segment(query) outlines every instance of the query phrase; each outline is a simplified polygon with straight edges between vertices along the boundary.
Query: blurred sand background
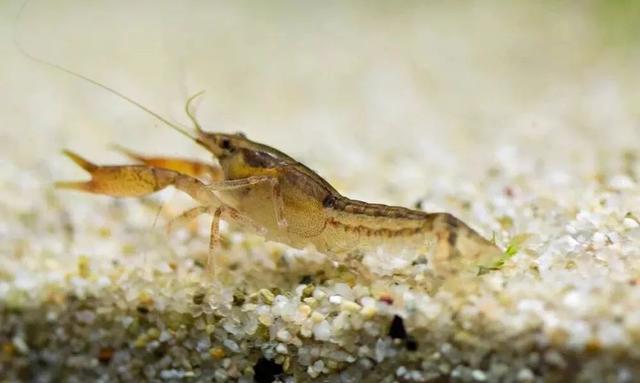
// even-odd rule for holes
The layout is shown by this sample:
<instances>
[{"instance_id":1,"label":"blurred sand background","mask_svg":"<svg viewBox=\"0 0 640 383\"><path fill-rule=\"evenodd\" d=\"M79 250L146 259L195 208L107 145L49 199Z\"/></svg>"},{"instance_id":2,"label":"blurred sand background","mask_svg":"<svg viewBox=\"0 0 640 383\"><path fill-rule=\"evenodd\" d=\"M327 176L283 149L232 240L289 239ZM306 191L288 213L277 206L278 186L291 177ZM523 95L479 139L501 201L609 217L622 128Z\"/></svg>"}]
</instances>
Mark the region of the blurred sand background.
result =
<instances>
[{"instance_id":1,"label":"blurred sand background","mask_svg":"<svg viewBox=\"0 0 640 383\"><path fill-rule=\"evenodd\" d=\"M160 1L120 2L32 1L17 23L16 16L22 2L6 1L1 5L2 93L2 158L40 179L65 177L73 168L58 153L61 148L70 147L98 161L112 161L119 157L106 149L114 141L147 153L194 153L196 148L140 111L97 88L21 57L11 38L15 30L25 50L108 84L159 112L181 122L187 122L181 111L185 98L199 90L207 90L199 110L200 120L209 130L242 131L256 140L271 144L304 161L358 197L409 204L442 177L470 183L495 160L501 149L514 150L531 161L544 163L562 171L596 172L618 160L617 151L638 149L640 105L640 50L637 3L603 1L514 3L496 2L408 2L401 5L384 2L182 2ZM42 174L44 164L57 174ZM406 179L418 189L402 187Z\"/></svg>"}]
</instances>

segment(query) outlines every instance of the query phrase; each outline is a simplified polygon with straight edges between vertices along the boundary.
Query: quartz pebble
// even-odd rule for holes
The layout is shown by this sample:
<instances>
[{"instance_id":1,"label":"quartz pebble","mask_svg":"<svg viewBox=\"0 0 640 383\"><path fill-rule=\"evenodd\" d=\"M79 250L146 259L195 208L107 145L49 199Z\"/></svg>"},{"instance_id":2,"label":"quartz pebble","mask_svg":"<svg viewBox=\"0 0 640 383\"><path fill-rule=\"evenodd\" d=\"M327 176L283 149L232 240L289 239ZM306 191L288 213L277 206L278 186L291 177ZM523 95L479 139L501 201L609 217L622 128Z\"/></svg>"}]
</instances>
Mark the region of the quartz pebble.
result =
<instances>
[{"instance_id":1,"label":"quartz pebble","mask_svg":"<svg viewBox=\"0 0 640 383\"><path fill-rule=\"evenodd\" d=\"M323 320L315 326L314 326L313 330L314 338L321 341L328 340L331 336L331 327L327 321Z\"/></svg>"},{"instance_id":2,"label":"quartz pebble","mask_svg":"<svg viewBox=\"0 0 640 383\"><path fill-rule=\"evenodd\" d=\"M341 304L343 299L342 297L337 295L334 295L329 298L329 302L336 305L340 305Z\"/></svg>"}]
</instances>

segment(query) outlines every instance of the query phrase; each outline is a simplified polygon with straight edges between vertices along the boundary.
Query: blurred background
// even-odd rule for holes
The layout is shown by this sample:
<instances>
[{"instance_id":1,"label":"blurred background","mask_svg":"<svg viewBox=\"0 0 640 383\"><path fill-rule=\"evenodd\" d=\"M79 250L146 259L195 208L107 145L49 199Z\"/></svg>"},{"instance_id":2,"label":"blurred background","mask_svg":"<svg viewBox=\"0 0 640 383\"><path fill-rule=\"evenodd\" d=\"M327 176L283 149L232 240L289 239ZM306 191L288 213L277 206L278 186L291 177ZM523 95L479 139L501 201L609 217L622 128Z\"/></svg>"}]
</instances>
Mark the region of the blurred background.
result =
<instances>
[{"instance_id":1,"label":"blurred background","mask_svg":"<svg viewBox=\"0 0 640 383\"><path fill-rule=\"evenodd\" d=\"M459 188L476 184L497 162L508 169L510 162L530 163L532 171L550 170L585 175L619 166L640 144L640 3L636 1L528 2L481 1L469 2L411 2L357 1L349 2L271 1L151 1L30 1L17 19L22 1L5 1L0 4L0 99L0 160L42 181L81 175L59 152L69 147L100 163L122 161L107 145L117 143L141 152L208 157L189 142L138 109L96 87L25 58L15 46L13 35L30 54L74 70L116 89L175 121L188 122L181 110L188 95L207 90L197 112L203 126L211 130L246 133L250 138L276 147L308 164L353 197L408 205L440 183Z\"/></svg>"}]
</instances>

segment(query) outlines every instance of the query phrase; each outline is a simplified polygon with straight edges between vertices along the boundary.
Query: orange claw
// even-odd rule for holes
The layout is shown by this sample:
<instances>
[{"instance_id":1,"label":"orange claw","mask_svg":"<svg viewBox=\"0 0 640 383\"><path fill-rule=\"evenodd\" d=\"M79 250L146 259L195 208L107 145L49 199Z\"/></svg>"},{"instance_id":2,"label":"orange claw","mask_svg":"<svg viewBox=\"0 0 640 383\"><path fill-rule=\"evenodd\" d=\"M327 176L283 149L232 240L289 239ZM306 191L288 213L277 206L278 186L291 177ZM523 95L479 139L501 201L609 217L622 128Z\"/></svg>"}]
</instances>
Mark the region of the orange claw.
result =
<instances>
[{"instance_id":1,"label":"orange claw","mask_svg":"<svg viewBox=\"0 0 640 383\"><path fill-rule=\"evenodd\" d=\"M130 150L119 145L111 145L116 150L124 154L128 157L134 160L145 164L152 167L174 170L174 171L194 177L207 177L212 181L218 181L223 179L222 171L219 167L207 164L196 160L170 157L158 157L144 156Z\"/></svg>"},{"instance_id":2,"label":"orange claw","mask_svg":"<svg viewBox=\"0 0 640 383\"><path fill-rule=\"evenodd\" d=\"M99 166L94 164L75 153L65 149L63 153L91 175L91 179L87 181L63 181L54 183L57 188L74 189L88 192L108 195L116 197L138 197L149 194L162 189L174 183L180 174L169 170L152 168L144 165L104 166Z\"/></svg>"}]
</instances>

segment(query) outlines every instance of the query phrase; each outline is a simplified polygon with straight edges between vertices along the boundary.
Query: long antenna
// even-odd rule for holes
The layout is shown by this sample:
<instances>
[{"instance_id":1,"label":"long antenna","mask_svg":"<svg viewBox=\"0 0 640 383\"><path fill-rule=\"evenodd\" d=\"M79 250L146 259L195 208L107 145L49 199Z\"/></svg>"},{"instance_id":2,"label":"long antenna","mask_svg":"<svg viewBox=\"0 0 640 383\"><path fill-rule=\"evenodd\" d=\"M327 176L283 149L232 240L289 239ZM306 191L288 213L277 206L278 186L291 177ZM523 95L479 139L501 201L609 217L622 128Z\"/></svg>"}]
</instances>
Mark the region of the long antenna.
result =
<instances>
[{"instance_id":1,"label":"long antenna","mask_svg":"<svg viewBox=\"0 0 640 383\"><path fill-rule=\"evenodd\" d=\"M29 1L27 0L21 7L16 18L16 27L13 34L13 40L16 47L21 54L33 61L55 69L90 83L126 101L159 120L181 134L197 142L201 142L198 138L193 136L188 130L181 126L168 120L168 119L150 109L139 102L108 86L77 72L73 71L58 64L44 60L31 54L23 48L18 39L18 33L19 21ZM192 118L191 114L189 117Z\"/></svg>"}]
</instances>

